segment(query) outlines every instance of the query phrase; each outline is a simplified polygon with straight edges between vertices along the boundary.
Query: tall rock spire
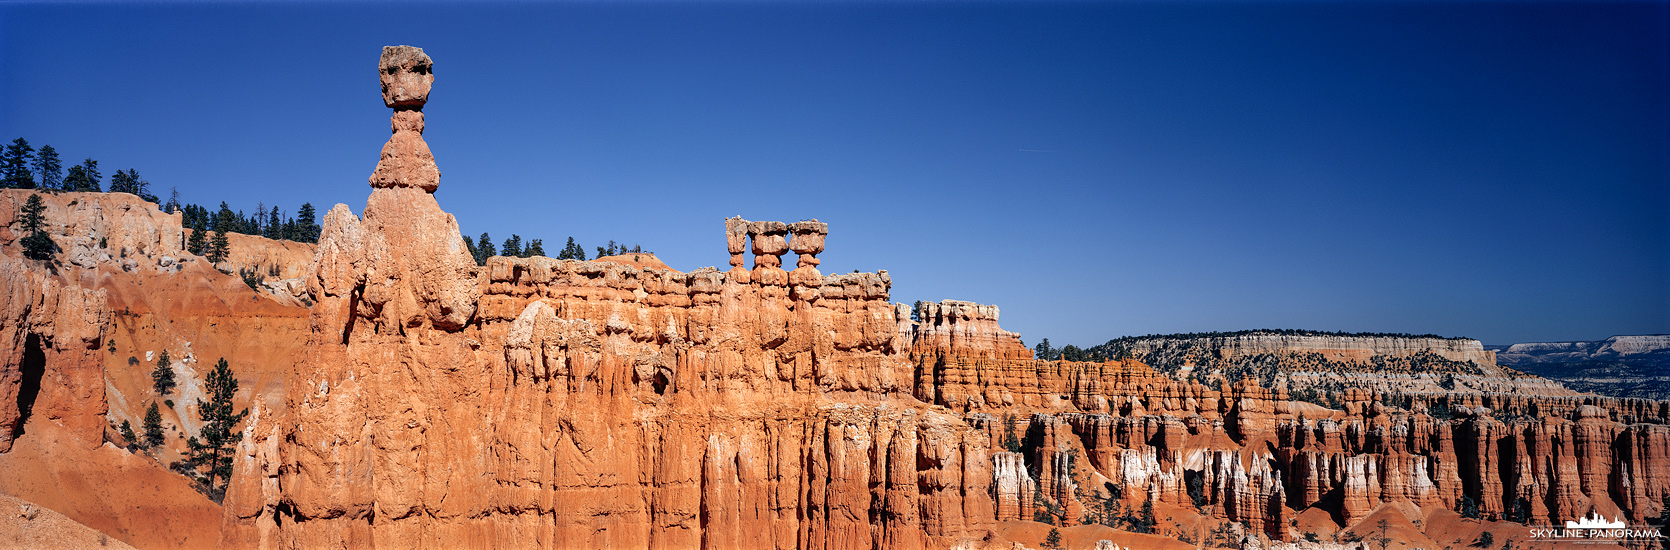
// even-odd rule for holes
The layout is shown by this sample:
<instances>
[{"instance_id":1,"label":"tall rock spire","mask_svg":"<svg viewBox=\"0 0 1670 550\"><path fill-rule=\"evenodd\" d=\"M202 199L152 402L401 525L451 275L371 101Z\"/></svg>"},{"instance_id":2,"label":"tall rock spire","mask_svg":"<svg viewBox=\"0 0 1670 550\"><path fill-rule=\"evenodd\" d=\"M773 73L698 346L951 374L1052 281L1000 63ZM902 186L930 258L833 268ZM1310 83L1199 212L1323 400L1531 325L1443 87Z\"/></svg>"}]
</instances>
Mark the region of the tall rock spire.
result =
<instances>
[{"instance_id":1,"label":"tall rock spire","mask_svg":"<svg viewBox=\"0 0 1670 550\"><path fill-rule=\"evenodd\" d=\"M402 45L384 47L379 65L379 72L384 103L395 111L390 119L393 134L382 150L380 160L370 179L372 188L416 187L432 193L437 189L440 175L432 154L422 138L424 127L424 116L421 110L427 100L434 78L432 70L433 62L420 48Z\"/></svg>"}]
</instances>

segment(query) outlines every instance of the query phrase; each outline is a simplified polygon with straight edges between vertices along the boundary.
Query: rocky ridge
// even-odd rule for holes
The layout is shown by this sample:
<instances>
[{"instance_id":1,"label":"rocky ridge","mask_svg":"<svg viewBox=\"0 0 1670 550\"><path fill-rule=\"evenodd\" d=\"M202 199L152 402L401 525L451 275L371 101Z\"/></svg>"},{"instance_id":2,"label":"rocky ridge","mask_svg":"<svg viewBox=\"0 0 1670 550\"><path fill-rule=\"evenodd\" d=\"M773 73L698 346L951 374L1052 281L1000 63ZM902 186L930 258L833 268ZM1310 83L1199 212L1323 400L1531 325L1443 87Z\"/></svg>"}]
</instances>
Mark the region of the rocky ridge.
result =
<instances>
[{"instance_id":1,"label":"rocky ridge","mask_svg":"<svg viewBox=\"0 0 1670 550\"><path fill-rule=\"evenodd\" d=\"M1665 402L1594 397L1559 391L1521 391L1524 375L1499 370L1477 342L1237 340L1234 354L1272 352L1290 345L1353 360L1362 348L1376 356L1429 354L1480 368L1467 374L1505 390L1398 383L1339 391L1337 408L1293 400L1287 388L1265 388L1252 377L1217 386L1157 371L1137 359L1092 363L1034 360L1015 335L998 327L996 307L954 301L911 307L889 303L886 272L824 276L815 269L828 226L726 219L730 269L677 272L604 262L495 257L478 269L465 254L456 224L432 199L439 171L388 150L420 150L410 120L422 101L395 105L395 133L376 172L363 219L339 205L328 215L314 268L308 361L286 387L285 407L250 426L226 509L223 541L227 546L516 546L684 548L943 547L991 543L1000 525L1037 518L1066 525L1107 520L1107 510L1153 506L1172 519L1156 528L1199 539L1207 525L1240 525L1236 541L1291 541L1326 522L1337 533L1386 512L1411 525L1471 501L1485 519L1553 523L1592 511L1638 519L1654 516L1670 487L1670 410ZM785 272L782 254L799 254L796 269Z\"/></svg>"},{"instance_id":2,"label":"rocky ridge","mask_svg":"<svg viewBox=\"0 0 1670 550\"><path fill-rule=\"evenodd\" d=\"M27 453L38 453L41 429L60 437L52 447L98 446L107 424L145 402L144 381L122 356L160 348L187 351L181 357L233 355L252 411L216 535L225 547L1011 548L1010 541L1036 547L1048 520L1078 547L1174 547L1306 547L1305 534L1362 536L1376 519L1389 519L1402 540L1466 544L1476 535L1437 534L1471 501L1485 522L1555 523L1594 512L1638 522L1658 515L1670 486L1670 403L1581 395L1544 380L1497 368L1469 344L1255 341L1235 343L1230 358L1320 353L1327 362L1354 365L1422 355L1480 367L1446 378L1394 372L1330 392L1331 403L1296 399L1294 393L1341 377L1332 371L1285 373L1280 385L1261 384L1258 376L1202 377L1133 358L1101 362L1041 361L998 324L998 308L969 302L889 304L890 275L883 272L824 275L816 269L830 228L820 222L724 221L729 268L678 272L643 261L579 261L496 257L475 266L452 219L433 197L440 175L422 139L422 108L433 79L433 62L415 47L386 48L378 70L393 121L362 217L340 204L327 214L319 244L300 273L307 309L261 298L237 280L189 258L166 267L149 247L126 269L122 249L86 268L59 257L56 273L6 254L0 265L8 274L0 342L15 342L0 369L0 390L21 392L30 369L63 380L15 415ZM63 501L53 508L106 532L125 531L125 523ZM1135 534L1116 517L1152 506L1155 534ZM154 464L107 445L98 450L133 471L156 472ZM51 487L0 476L0 490L50 495ZM54 461L0 451L0 459L39 467ZM92 250L67 230L54 241ZM190 410L169 411L170 422L185 422ZM163 226L150 247L177 235ZM140 547L182 545L146 538ZM0 245L16 238L0 223Z\"/></svg>"}]
</instances>

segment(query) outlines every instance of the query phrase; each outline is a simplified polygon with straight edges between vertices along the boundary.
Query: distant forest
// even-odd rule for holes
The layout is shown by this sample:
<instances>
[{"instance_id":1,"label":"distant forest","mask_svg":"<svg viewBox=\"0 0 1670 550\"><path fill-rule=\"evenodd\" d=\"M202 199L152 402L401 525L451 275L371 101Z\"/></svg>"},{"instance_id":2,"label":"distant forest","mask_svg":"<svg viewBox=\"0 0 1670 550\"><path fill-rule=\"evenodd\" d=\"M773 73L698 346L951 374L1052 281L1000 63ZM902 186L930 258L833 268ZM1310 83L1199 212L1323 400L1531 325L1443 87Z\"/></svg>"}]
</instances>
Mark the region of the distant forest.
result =
<instances>
[{"instance_id":1,"label":"distant forest","mask_svg":"<svg viewBox=\"0 0 1670 550\"><path fill-rule=\"evenodd\" d=\"M494 256L523 257L547 256L542 239L531 239L524 247L521 235L514 234L504 240L500 246L495 247L489 233L484 233L474 242L467 238L464 240L478 265L485 265L487 259ZM596 247L596 258L629 253L654 254L637 245L630 248L610 240L606 247ZM566 260L587 260L587 254L584 248L576 243L573 237L568 237L566 245L554 258Z\"/></svg>"},{"instance_id":2,"label":"distant forest","mask_svg":"<svg viewBox=\"0 0 1670 550\"><path fill-rule=\"evenodd\" d=\"M1046 360L1101 361L1133 358L1131 348L1139 341L1177 342L1219 338L1232 338L1244 336L1314 336L1368 338L1372 337L1418 339L1466 340L1464 337L1448 337L1430 334L1324 331L1298 329L1255 329L1227 332L1215 332L1162 334L1119 337L1089 348L1079 348L1073 345L1068 345L1058 348L1052 347L1047 337L1034 347L1035 357Z\"/></svg>"}]
</instances>

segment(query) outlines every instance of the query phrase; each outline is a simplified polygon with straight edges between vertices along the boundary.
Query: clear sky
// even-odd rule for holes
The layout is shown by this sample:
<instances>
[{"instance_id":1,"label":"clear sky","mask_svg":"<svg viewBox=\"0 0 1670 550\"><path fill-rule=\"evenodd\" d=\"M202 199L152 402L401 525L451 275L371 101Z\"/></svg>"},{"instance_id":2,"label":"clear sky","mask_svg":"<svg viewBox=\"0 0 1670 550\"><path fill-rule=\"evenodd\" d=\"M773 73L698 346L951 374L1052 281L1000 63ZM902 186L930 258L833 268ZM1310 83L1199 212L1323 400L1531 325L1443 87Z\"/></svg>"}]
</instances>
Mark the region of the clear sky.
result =
<instances>
[{"instance_id":1,"label":"clear sky","mask_svg":"<svg viewBox=\"0 0 1670 550\"><path fill-rule=\"evenodd\" d=\"M437 196L469 235L540 237L554 254L571 235L589 250L609 239L640 244L680 270L726 264L722 219L829 221L823 272L889 270L895 301L962 299L1002 306L1002 324L1026 340L1088 346L1120 335L1261 328L1412 332L1475 337L1492 344L1670 332L1670 2L1575 2L786 3L193 3L0 3L0 137L54 145L69 164L92 156L105 174L133 167L163 195L175 187L185 201L252 211L261 202L293 212L302 201L363 209L371 171L390 130L374 72L381 45L416 44L436 60L425 135L444 175Z\"/></svg>"}]
</instances>

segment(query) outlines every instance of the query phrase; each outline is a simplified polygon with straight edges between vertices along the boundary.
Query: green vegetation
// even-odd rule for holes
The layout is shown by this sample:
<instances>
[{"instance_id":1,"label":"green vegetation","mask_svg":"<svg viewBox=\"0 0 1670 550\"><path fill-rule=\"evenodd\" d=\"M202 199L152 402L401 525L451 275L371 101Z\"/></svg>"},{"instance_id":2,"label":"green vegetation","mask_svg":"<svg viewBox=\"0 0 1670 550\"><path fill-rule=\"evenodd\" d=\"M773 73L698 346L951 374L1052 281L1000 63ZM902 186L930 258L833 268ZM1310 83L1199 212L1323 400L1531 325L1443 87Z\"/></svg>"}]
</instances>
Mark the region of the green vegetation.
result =
<instances>
[{"instance_id":1,"label":"green vegetation","mask_svg":"<svg viewBox=\"0 0 1670 550\"><path fill-rule=\"evenodd\" d=\"M218 503L224 495L226 481L232 472L233 449L242 439L242 433L236 430L236 426L248 413L247 409L234 413L232 401L237 392L238 383L225 359L221 358L214 369L207 376L204 383L204 391L210 397L208 401L198 400L198 415L204 423L197 437L192 437L187 441L190 451L190 462L193 468L203 473L199 479L206 495Z\"/></svg>"},{"instance_id":2,"label":"green vegetation","mask_svg":"<svg viewBox=\"0 0 1670 550\"><path fill-rule=\"evenodd\" d=\"M1051 528L1051 529L1042 543L1043 548L1055 550L1061 550L1061 536L1058 528Z\"/></svg>"},{"instance_id":3,"label":"green vegetation","mask_svg":"<svg viewBox=\"0 0 1670 550\"><path fill-rule=\"evenodd\" d=\"M152 446L159 445L164 442L164 435L161 423L162 418L156 403L153 400L148 407L142 426L146 446Z\"/></svg>"},{"instance_id":4,"label":"green vegetation","mask_svg":"<svg viewBox=\"0 0 1670 550\"><path fill-rule=\"evenodd\" d=\"M304 203L298 210L295 218L281 218L280 211L276 206L268 210L264 204L258 206L253 215L246 216L242 210L233 211L227 203L221 202L219 208L212 213L204 207L194 204L179 204L176 192L163 207L165 212L179 211L182 216L182 225L199 234L211 230L224 233L236 233L297 242L313 243L317 241L322 228L318 224L316 211L310 203Z\"/></svg>"},{"instance_id":5,"label":"green vegetation","mask_svg":"<svg viewBox=\"0 0 1670 550\"><path fill-rule=\"evenodd\" d=\"M46 260L51 258L55 244L46 234L44 230L44 218L43 214L45 207L38 194L31 194L21 210L20 222L22 232L26 234L21 241L24 254L27 258L38 260Z\"/></svg>"},{"instance_id":6,"label":"green vegetation","mask_svg":"<svg viewBox=\"0 0 1670 550\"><path fill-rule=\"evenodd\" d=\"M167 396L177 384L171 366L171 359L169 353L163 349L152 373L153 382L153 386L159 396Z\"/></svg>"},{"instance_id":7,"label":"green vegetation","mask_svg":"<svg viewBox=\"0 0 1670 550\"><path fill-rule=\"evenodd\" d=\"M526 258L546 255L542 239L529 239L525 245L520 235L514 234L501 242L496 248L489 234L484 232L473 242L467 238L463 240L478 265L485 265L487 259L494 256L517 257ZM584 248L576 243L574 237L568 237L566 244L555 258L563 260L578 260L583 261L588 259ZM650 254L637 245L629 249L610 240L607 247L597 247L597 257L631 253Z\"/></svg>"},{"instance_id":8,"label":"green vegetation","mask_svg":"<svg viewBox=\"0 0 1670 550\"><path fill-rule=\"evenodd\" d=\"M486 260L491 257L497 255L496 250L488 233L484 232L480 236L477 242L472 244L467 238L465 242L473 257L478 265L485 265Z\"/></svg>"},{"instance_id":9,"label":"green vegetation","mask_svg":"<svg viewBox=\"0 0 1670 550\"><path fill-rule=\"evenodd\" d=\"M513 234L510 238L505 239L500 247L500 255L508 257L524 257L521 242L521 236Z\"/></svg>"},{"instance_id":10,"label":"green vegetation","mask_svg":"<svg viewBox=\"0 0 1670 550\"><path fill-rule=\"evenodd\" d=\"M573 237L569 237L564 248L557 257L557 259L570 260L580 260L582 261L587 259L586 254L583 247L577 245Z\"/></svg>"},{"instance_id":11,"label":"green vegetation","mask_svg":"<svg viewBox=\"0 0 1670 550\"><path fill-rule=\"evenodd\" d=\"M1479 510L1477 503L1469 496L1463 495L1459 505L1458 513L1462 518L1477 519L1481 516Z\"/></svg>"},{"instance_id":12,"label":"green vegetation","mask_svg":"<svg viewBox=\"0 0 1670 550\"><path fill-rule=\"evenodd\" d=\"M125 171L119 170L111 177L109 192L114 193L119 192L133 194L148 202L155 203L159 202L157 198L149 192L149 182L142 179L134 168Z\"/></svg>"},{"instance_id":13,"label":"green vegetation","mask_svg":"<svg viewBox=\"0 0 1670 550\"><path fill-rule=\"evenodd\" d=\"M30 169L31 162L34 157L34 149L28 143L26 139L19 137L0 151L0 188L35 189L36 183Z\"/></svg>"},{"instance_id":14,"label":"green vegetation","mask_svg":"<svg viewBox=\"0 0 1670 550\"><path fill-rule=\"evenodd\" d=\"M81 165L71 166L68 170L67 175L62 183L62 190L82 192L102 192L101 185L102 176L98 170L96 160L87 157Z\"/></svg>"},{"instance_id":15,"label":"green vegetation","mask_svg":"<svg viewBox=\"0 0 1670 550\"><path fill-rule=\"evenodd\" d=\"M1020 453L1022 449L1022 445L1016 434L1014 427L1015 420L1012 414L1006 414L1004 418L1004 428L1005 434L1002 440L1002 444L1008 452Z\"/></svg>"},{"instance_id":16,"label":"green vegetation","mask_svg":"<svg viewBox=\"0 0 1670 550\"><path fill-rule=\"evenodd\" d=\"M216 231L210 241L210 243L204 255L207 260L211 263L219 263L227 259L229 252L229 244L225 232L220 231Z\"/></svg>"}]
</instances>

